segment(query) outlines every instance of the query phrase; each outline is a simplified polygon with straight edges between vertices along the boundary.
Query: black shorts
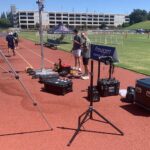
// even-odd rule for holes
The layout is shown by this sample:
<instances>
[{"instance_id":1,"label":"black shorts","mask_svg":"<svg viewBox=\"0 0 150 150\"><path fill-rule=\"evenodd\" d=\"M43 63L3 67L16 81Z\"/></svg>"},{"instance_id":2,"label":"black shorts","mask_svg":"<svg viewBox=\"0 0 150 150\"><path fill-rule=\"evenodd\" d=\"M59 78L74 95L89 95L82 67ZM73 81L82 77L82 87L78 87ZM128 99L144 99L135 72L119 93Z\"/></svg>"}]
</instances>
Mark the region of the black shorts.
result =
<instances>
[{"instance_id":1,"label":"black shorts","mask_svg":"<svg viewBox=\"0 0 150 150\"><path fill-rule=\"evenodd\" d=\"M8 48L13 49L15 48L15 46L10 44L8 44Z\"/></svg>"},{"instance_id":2,"label":"black shorts","mask_svg":"<svg viewBox=\"0 0 150 150\"><path fill-rule=\"evenodd\" d=\"M83 65L88 65L89 59L90 58L84 58L83 56L82 60L83 58Z\"/></svg>"}]
</instances>

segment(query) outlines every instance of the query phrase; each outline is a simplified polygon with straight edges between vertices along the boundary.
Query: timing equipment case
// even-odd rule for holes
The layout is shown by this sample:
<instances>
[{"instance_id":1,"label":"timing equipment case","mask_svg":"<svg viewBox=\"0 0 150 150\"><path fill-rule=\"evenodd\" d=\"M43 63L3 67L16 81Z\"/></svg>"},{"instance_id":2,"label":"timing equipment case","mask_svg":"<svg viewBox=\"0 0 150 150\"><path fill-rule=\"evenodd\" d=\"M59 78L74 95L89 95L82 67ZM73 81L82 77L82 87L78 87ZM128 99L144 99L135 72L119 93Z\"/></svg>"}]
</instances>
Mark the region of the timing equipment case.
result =
<instances>
[{"instance_id":1,"label":"timing equipment case","mask_svg":"<svg viewBox=\"0 0 150 150\"><path fill-rule=\"evenodd\" d=\"M45 81L44 82L44 89L48 92L59 95L65 95L65 94L73 91L72 86L73 84L71 80L67 79L63 80L65 79L52 78L50 79L49 79Z\"/></svg>"},{"instance_id":2,"label":"timing equipment case","mask_svg":"<svg viewBox=\"0 0 150 150\"><path fill-rule=\"evenodd\" d=\"M114 78L106 78L102 79L99 79L97 83L98 90L100 94L100 96L104 97L109 96L114 96L119 94L120 82Z\"/></svg>"}]
</instances>

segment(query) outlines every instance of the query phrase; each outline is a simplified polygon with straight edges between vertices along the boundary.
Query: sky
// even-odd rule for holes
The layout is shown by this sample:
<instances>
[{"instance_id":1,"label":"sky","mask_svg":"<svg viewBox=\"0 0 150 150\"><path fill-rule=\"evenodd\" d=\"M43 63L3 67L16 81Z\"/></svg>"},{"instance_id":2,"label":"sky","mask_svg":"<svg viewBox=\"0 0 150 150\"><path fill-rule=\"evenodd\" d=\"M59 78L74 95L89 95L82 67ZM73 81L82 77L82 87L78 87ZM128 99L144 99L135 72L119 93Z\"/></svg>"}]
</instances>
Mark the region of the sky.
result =
<instances>
[{"instance_id":1,"label":"sky","mask_svg":"<svg viewBox=\"0 0 150 150\"><path fill-rule=\"evenodd\" d=\"M147 11L150 11L150 0L44 0L44 6L45 6L44 10L47 11L54 11L73 12L83 12L102 13L129 14L134 10L132 9L143 9ZM10 11L10 5L15 4L18 11L19 10L37 10L38 8L36 2L36 0L0 0L1 1L0 8L0 13Z\"/></svg>"}]
</instances>

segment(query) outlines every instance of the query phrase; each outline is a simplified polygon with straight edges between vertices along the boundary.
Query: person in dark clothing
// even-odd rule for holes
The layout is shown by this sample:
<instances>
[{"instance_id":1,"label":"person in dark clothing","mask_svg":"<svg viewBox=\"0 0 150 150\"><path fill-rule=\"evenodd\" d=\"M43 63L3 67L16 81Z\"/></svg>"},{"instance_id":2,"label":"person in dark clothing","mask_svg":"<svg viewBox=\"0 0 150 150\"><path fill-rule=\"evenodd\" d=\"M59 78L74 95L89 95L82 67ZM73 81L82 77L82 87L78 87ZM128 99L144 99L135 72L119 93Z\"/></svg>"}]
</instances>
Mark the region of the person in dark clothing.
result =
<instances>
[{"instance_id":1,"label":"person in dark clothing","mask_svg":"<svg viewBox=\"0 0 150 150\"><path fill-rule=\"evenodd\" d=\"M11 49L13 53L14 56L15 54L15 42L14 37L12 32L11 32L6 36L6 40L8 44L8 52L9 54Z\"/></svg>"},{"instance_id":2,"label":"person in dark clothing","mask_svg":"<svg viewBox=\"0 0 150 150\"><path fill-rule=\"evenodd\" d=\"M81 38L78 34L78 30L75 29L74 31L74 35L73 44L72 51L75 61L75 69L79 70L80 71L81 71L80 64L81 49Z\"/></svg>"},{"instance_id":3,"label":"person in dark clothing","mask_svg":"<svg viewBox=\"0 0 150 150\"><path fill-rule=\"evenodd\" d=\"M13 34L15 42L15 48L19 47L18 46L19 39L18 34L19 33L15 32Z\"/></svg>"}]
</instances>

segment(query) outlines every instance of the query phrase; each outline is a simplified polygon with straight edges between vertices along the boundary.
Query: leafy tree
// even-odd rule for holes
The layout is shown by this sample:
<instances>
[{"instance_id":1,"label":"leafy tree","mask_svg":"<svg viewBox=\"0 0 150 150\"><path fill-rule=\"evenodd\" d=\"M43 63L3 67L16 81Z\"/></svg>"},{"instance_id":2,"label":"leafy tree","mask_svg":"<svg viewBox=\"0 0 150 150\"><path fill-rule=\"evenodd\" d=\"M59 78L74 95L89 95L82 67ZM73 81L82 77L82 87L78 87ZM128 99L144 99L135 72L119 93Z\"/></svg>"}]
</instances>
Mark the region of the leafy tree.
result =
<instances>
[{"instance_id":1,"label":"leafy tree","mask_svg":"<svg viewBox=\"0 0 150 150\"><path fill-rule=\"evenodd\" d=\"M130 24L132 24L140 22L147 20L148 13L147 12L147 11L139 9L134 9L132 13L129 15L130 19Z\"/></svg>"},{"instance_id":2,"label":"leafy tree","mask_svg":"<svg viewBox=\"0 0 150 150\"><path fill-rule=\"evenodd\" d=\"M150 20L150 12L148 12L147 17L148 20Z\"/></svg>"},{"instance_id":3,"label":"leafy tree","mask_svg":"<svg viewBox=\"0 0 150 150\"><path fill-rule=\"evenodd\" d=\"M7 28L13 26L13 17L11 13L10 12L8 13L3 12L0 16L0 27L5 28Z\"/></svg>"},{"instance_id":4,"label":"leafy tree","mask_svg":"<svg viewBox=\"0 0 150 150\"><path fill-rule=\"evenodd\" d=\"M7 19L4 18L0 19L0 27L5 28L12 26L11 25L10 21Z\"/></svg>"},{"instance_id":5,"label":"leafy tree","mask_svg":"<svg viewBox=\"0 0 150 150\"><path fill-rule=\"evenodd\" d=\"M107 26L105 22L104 22L100 25L100 29L105 29Z\"/></svg>"},{"instance_id":6,"label":"leafy tree","mask_svg":"<svg viewBox=\"0 0 150 150\"><path fill-rule=\"evenodd\" d=\"M13 27L13 16L11 12L7 12L7 14L6 12L7 18L10 22Z\"/></svg>"},{"instance_id":7,"label":"leafy tree","mask_svg":"<svg viewBox=\"0 0 150 150\"><path fill-rule=\"evenodd\" d=\"M6 19L7 18L5 12L2 13L0 18L2 19Z\"/></svg>"}]
</instances>

